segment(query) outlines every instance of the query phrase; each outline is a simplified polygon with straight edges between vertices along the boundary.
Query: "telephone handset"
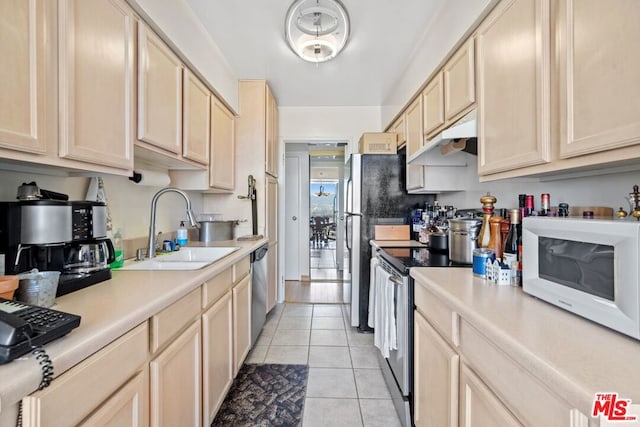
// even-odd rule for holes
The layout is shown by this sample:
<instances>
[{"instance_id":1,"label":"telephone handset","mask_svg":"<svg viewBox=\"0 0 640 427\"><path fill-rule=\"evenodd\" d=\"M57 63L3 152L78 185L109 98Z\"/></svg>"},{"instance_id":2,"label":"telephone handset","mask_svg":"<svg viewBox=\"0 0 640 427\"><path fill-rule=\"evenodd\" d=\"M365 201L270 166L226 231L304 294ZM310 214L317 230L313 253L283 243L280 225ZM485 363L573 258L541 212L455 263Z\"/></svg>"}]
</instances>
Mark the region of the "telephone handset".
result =
<instances>
[{"instance_id":1,"label":"telephone handset","mask_svg":"<svg viewBox=\"0 0 640 427\"><path fill-rule=\"evenodd\" d=\"M0 298L0 364L6 363L31 351L35 348L65 335L80 324L80 316L20 302Z\"/></svg>"}]
</instances>

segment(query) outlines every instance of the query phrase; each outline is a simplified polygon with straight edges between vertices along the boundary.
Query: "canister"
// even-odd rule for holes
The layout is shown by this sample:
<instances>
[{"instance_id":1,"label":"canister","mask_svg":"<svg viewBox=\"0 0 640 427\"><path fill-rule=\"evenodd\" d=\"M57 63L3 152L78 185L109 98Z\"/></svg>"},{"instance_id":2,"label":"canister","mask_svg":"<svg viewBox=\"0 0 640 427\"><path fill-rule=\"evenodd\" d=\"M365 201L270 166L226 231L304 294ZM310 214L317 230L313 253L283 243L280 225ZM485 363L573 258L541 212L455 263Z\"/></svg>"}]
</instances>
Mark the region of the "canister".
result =
<instances>
[{"instance_id":1,"label":"canister","mask_svg":"<svg viewBox=\"0 0 640 427\"><path fill-rule=\"evenodd\" d=\"M474 275L485 278L486 274L486 263L487 259L495 260L495 254L494 250L486 248L477 248L473 250L473 262L472 267Z\"/></svg>"}]
</instances>

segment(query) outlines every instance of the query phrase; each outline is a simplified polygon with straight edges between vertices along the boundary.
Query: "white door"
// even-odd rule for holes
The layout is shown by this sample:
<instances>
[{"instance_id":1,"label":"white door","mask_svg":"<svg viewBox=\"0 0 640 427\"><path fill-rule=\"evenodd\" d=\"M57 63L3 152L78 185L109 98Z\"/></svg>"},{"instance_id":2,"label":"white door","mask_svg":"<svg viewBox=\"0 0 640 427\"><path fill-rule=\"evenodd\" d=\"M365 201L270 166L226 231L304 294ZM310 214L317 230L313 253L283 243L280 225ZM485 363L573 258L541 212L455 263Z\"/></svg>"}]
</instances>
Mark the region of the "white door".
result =
<instances>
[{"instance_id":1,"label":"white door","mask_svg":"<svg viewBox=\"0 0 640 427\"><path fill-rule=\"evenodd\" d=\"M301 199L300 164L300 157L296 155L286 155L285 164L285 195L284 199L285 205L285 257L284 262L285 280L300 280L301 276L300 267L300 252L301 216L300 203Z\"/></svg>"}]
</instances>

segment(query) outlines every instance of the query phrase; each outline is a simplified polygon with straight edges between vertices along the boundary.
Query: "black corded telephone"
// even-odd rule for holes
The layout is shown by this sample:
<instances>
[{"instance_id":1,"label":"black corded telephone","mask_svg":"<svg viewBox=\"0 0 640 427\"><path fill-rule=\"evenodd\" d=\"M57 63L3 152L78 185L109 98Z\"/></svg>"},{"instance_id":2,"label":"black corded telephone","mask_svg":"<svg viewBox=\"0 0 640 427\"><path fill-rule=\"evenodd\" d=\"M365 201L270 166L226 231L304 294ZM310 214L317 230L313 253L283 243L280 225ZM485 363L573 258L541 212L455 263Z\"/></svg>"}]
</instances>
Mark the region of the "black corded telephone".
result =
<instances>
[{"instance_id":1,"label":"black corded telephone","mask_svg":"<svg viewBox=\"0 0 640 427\"><path fill-rule=\"evenodd\" d=\"M31 351L41 345L45 344L66 334L80 324L80 316L15 301L0 298L0 364L6 363Z\"/></svg>"}]
</instances>

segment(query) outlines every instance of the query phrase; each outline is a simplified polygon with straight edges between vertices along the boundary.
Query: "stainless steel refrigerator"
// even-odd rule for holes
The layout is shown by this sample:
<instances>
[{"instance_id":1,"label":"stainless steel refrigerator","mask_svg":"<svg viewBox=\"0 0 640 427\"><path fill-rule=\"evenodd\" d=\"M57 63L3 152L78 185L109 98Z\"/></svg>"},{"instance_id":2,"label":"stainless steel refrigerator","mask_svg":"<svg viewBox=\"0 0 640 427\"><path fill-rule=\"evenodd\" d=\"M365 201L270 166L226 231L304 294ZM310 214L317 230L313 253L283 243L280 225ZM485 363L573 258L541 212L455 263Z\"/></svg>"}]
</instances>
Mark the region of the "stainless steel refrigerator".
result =
<instances>
[{"instance_id":1,"label":"stainless steel refrigerator","mask_svg":"<svg viewBox=\"0 0 640 427\"><path fill-rule=\"evenodd\" d=\"M367 324L369 299L371 246L368 242L374 238L374 226L382 224L410 224L411 210L417 206L423 208L426 203L433 203L435 196L426 194L414 195L407 194L405 187L406 165L405 149L401 149L397 154L352 154L348 161L348 171L346 197L347 201L345 214L346 226L346 245L349 256L349 270L351 285L350 305L349 309L351 325L359 328L362 332L372 330Z\"/></svg>"}]
</instances>

